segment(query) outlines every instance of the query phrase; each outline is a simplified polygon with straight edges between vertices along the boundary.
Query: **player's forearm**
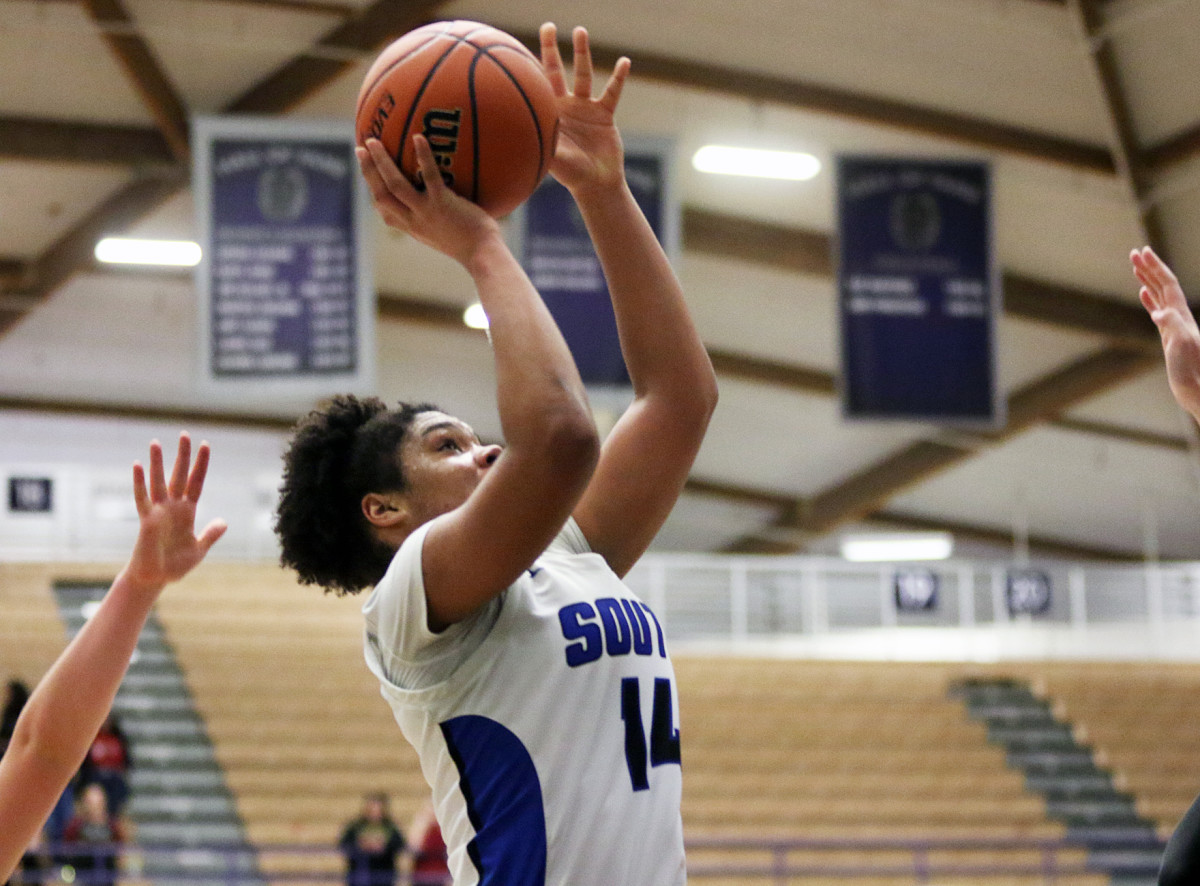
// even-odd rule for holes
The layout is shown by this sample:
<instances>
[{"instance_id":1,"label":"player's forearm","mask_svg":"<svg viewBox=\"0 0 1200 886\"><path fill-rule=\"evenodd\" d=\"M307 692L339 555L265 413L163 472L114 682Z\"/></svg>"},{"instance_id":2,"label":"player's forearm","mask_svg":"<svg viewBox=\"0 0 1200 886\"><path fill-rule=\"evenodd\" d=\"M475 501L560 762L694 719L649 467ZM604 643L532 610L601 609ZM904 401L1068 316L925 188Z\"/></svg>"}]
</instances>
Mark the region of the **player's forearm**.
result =
<instances>
[{"instance_id":1,"label":"player's forearm","mask_svg":"<svg viewBox=\"0 0 1200 886\"><path fill-rule=\"evenodd\" d=\"M711 362L690 315L680 283L658 239L627 186L590 192L578 202L605 274L616 317L622 350L637 395L664 393L681 409L693 403L700 409L710 409L716 397L716 383Z\"/></svg>"},{"instance_id":2,"label":"player's forearm","mask_svg":"<svg viewBox=\"0 0 1200 886\"><path fill-rule=\"evenodd\" d=\"M35 837L60 795L81 764L95 736L108 713L157 592L128 580L123 573L106 595L97 610L37 685L17 722L10 744L0 763L0 818L4 831L0 845L0 874L12 869L25 846Z\"/></svg>"},{"instance_id":3,"label":"player's forearm","mask_svg":"<svg viewBox=\"0 0 1200 886\"><path fill-rule=\"evenodd\" d=\"M108 713L127 668L139 635L158 591L135 584L122 573L90 618L36 687L19 719L12 743L36 755L41 764L63 774L64 781L73 775Z\"/></svg>"}]
</instances>

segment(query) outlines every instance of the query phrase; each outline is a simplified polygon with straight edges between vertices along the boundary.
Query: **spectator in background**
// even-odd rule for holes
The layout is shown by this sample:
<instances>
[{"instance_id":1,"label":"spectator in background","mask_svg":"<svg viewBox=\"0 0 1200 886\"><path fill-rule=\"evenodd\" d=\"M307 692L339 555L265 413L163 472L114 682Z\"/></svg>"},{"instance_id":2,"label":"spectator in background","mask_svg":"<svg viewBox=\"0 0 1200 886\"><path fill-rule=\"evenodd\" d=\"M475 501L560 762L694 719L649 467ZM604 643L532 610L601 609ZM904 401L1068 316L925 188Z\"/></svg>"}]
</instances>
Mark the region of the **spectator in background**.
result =
<instances>
[{"instance_id":1,"label":"spectator in background","mask_svg":"<svg viewBox=\"0 0 1200 886\"><path fill-rule=\"evenodd\" d=\"M102 786L92 782L83 789L77 812L67 827L64 839L62 862L73 869L76 882L82 886L113 886L117 876L119 852L118 846L123 840L123 833L118 821L109 811L107 796Z\"/></svg>"},{"instance_id":2,"label":"spectator in background","mask_svg":"<svg viewBox=\"0 0 1200 886\"><path fill-rule=\"evenodd\" d=\"M428 803L414 820L410 832L412 863L412 874L411 878L413 886L441 886L452 883L448 864L447 848L441 830L434 813L432 803Z\"/></svg>"},{"instance_id":3,"label":"spectator in background","mask_svg":"<svg viewBox=\"0 0 1200 886\"><path fill-rule=\"evenodd\" d=\"M364 798L361 815L347 825L338 844L346 859L347 871L347 886L395 886L398 858L406 847L404 837L389 815L387 796L382 793L369 793Z\"/></svg>"},{"instance_id":4,"label":"spectator in background","mask_svg":"<svg viewBox=\"0 0 1200 886\"><path fill-rule=\"evenodd\" d=\"M110 713L101 727L89 750L84 766L83 781L101 784L107 798L109 813L114 817L122 815L129 792L129 773L132 763L128 742L115 714Z\"/></svg>"},{"instance_id":5,"label":"spectator in background","mask_svg":"<svg viewBox=\"0 0 1200 886\"><path fill-rule=\"evenodd\" d=\"M26 684L21 679L11 679L8 684L6 698L3 709L0 713L0 755L2 755L12 737L19 716L30 696L30 692Z\"/></svg>"}]
</instances>

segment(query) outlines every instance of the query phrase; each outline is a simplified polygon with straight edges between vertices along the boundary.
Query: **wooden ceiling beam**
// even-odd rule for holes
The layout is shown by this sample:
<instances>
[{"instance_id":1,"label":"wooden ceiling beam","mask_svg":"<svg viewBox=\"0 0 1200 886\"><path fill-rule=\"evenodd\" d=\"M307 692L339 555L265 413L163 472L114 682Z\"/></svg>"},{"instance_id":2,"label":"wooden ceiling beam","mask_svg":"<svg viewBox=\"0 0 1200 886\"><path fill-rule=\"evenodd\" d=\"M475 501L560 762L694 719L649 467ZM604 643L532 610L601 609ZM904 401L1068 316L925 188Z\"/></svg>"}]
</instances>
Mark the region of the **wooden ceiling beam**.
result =
<instances>
[{"instance_id":1,"label":"wooden ceiling beam","mask_svg":"<svg viewBox=\"0 0 1200 886\"><path fill-rule=\"evenodd\" d=\"M813 496L800 516L799 528L814 534L824 534L840 525L859 519L883 507L890 499L919 482L945 470L974 455L974 448L931 440L918 440L889 455L839 483Z\"/></svg>"},{"instance_id":2,"label":"wooden ceiling beam","mask_svg":"<svg viewBox=\"0 0 1200 886\"><path fill-rule=\"evenodd\" d=\"M873 125L940 138L978 148L1019 155L1106 176L1117 173L1113 158L1106 147L1048 135L1019 127L818 84L621 47L592 44L592 56L597 67L611 68L622 55L630 57L636 78L805 111L852 119ZM515 36L536 52L538 41L537 33L514 31ZM569 43L563 41L564 51L569 53Z\"/></svg>"},{"instance_id":3,"label":"wooden ceiling beam","mask_svg":"<svg viewBox=\"0 0 1200 886\"><path fill-rule=\"evenodd\" d=\"M28 278L31 283L29 292L43 297L67 281L71 276L93 264L95 244L103 237L124 230L178 192L187 181L179 171L172 174L140 177L116 192L97 206L65 235L30 263Z\"/></svg>"},{"instance_id":4,"label":"wooden ceiling beam","mask_svg":"<svg viewBox=\"0 0 1200 886\"><path fill-rule=\"evenodd\" d=\"M942 531L951 533L957 541L967 541L1011 548L1015 547L1016 541L1012 532L959 521L952 521L888 510L874 512L868 516L868 522L896 529L911 531ZM1107 562L1133 562L1143 559L1138 552L1119 551L1079 543L1051 536L1033 535L1024 540L1030 552L1043 556Z\"/></svg>"},{"instance_id":5,"label":"wooden ceiling beam","mask_svg":"<svg viewBox=\"0 0 1200 886\"><path fill-rule=\"evenodd\" d=\"M709 345L708 351L717 373L723 378L770 385L806 395L836 396L838 388L837 375L821 369L727 350ZM476 333L463 324L461 308L414 294L382 291L377 294L379 316L386 321L420 323L471 334ZM1146 353L1146 364L1140 362L1141 354L1122 348L1068 367L1062 373L1069 379L1108 386L1137 373L1143 367L1159 360L1157 347ZM1178 451L1186 450L1189 446L1183 437L1063 417L1052 417L1047 420L1064 429L1116 440ZM1048 414L1065 407L1045 401L1047 390L1062 401L1066 392L1053 374L1041 383L1032 385L1015 394L1009 408L1016 409L1018 420L1040 407ZM1081 396L1087 395L1076 386L1069 392Z\"/></svg>"},{"instance_id":6,"label":"wooden ceiling beam","mask_svg":"<svg viewBox=\"0 0 1200 886\"><path fill-rule=\"evenodd\" d=\"M1194 127L1183 131L1142 151L1142 162L1153 172L1161 174L1170 168L1191 160L1200 154L1200 127Z\"/></svg>"},{"instance_id":7,"label":"wooden ceiling beam","mask_svg":"<svg viewBox=\"0 0 1200 886\"><path fill-rule=\"evenodd\" d=\"M294 58L233 101L225 110L229 113L279 114L288 111L324 87L358 61L356 57L375 51L402 34L430 20L447 0L377 0L327 33L308 51Z\"/></svg>"},{"instance_id":8,"label":"wooden ceiling beam","mask_svg":"<svg viewBox=\"0 0 1200 886\"><path fill-rule=\"evenodd\" d=\"M963 435L956 440L917 440L805 501L789 514L781 514L769 529L791 528L813 535L825 534L844 524L867 518L872 514L884 510L891 499L916 484L958 464L974 455L979 446L1002 442L1039 423L1055 420L1066 410L1084 400L1144 372L1160 358L1141 350L1108 346L1018 390L1008 398L1008 420L1003 430L974 437Z\"/></svg>"},{"instance_id":9,"label":"wooden ceiling beam","mask_svg":"<svg viewBox=\"0 0 1200 886\"><path fill-rule=\"evenodd\" d=\"M688 206L682 212L682 240L685 250L714 255L724 258L760 264L784 271L827 277L836 273L833 263L834 239L825 233L775 223L753 220L701 208ZM1122 344L1133 344L1158 352L1160 348L1158 333L1142 307L1097 294L1006 271L1002 276L1005 313L1014 317L1104 336Z\"/></svg>"},{"instance_id":10,"label":"wooden ceiling beam","mask_svg":"<svg viewBox=\"0 0 1200 886\"><path fill-rule=\"evenodd\" d=\"M121 231L163 203L187 184L186 166L182 164L170 174L141 177L99 205L32 263L32 280L25 292L44 297L80 270L91 264L94 245L98 236ZM250 111L266 114L281 114L327 84L347 63L331 66L307 54L288 62L233 103L226 111ZM393 34L406 29L406 22L417 22L437 8L442 2L383 0L376 1L340 24L318 42L317 49L341 46L366 49L382 44ZM0 315L0 338L15 325L23 312L9 310ZM120 0L85 0L115 15L112 5Z\"/></svg>"},{"instance_id":11,"label":"wooden ceiling beam","mask_svg":"<svg viewBox=\"0 0 1200 886\"><path fill-rule=\"evenodd\" d=\"M133 84L175 159L186 163L190 157L190 137L187 108L153 51L138 31L134 21L121 0L82 0L83 5L100 29L101 35Z\"/></svg>"},{"instance_id":12,"label":"wooden ceiling beam","mask_svg":"<svg viewBox=\"0 0 1200 886\"><path fill-rule=\"evenodd\" d=\"M994 441L1007 440L1034 425L1057 417L1079 403L1119 384L1137 377L1160 363L1163 357L1144 351L1111 346L1084 356L1009 395L1007 406L1007 422L1004 429L989 436Z\"/></svg>"},{"instance_id":13,"label":"wooden ceiling beam","mask_svg":"<svg viewBox=\"0 0 1200 886\"><path fill-rule=\"evenodd\" d=\"M1191 445L1185 436L1158 432L1150 430L1076 418L1061 417L1051 422L1052 426L1060 429L1121 442L1163 449L1183 453L1191 452Z\"/></svg>"},{"instance_id":14,"label":"wooden ceiling beam","mask_svg":"<svg viewBox=\"0 0 1200 886\"><path fill-rule=\"evenodd\" d=\"M131 419L167 422L182 426L203 424L237 428L273 431L287 431L293 427L297 417L280 416L267 414L180 407L148 406L126 403L103 403L90 400L54 400L0 395L0 410L27 411L43 414L91 416L113 419Z\"/></svg>"},{"instance_id":15,"label":"wooden ceiling beam","mask_svg":"<svg viewBox=\"0 0 1200 886\"><path fill-rule=\"evenodd\" d=\"M833 238L824 233L771 222L750 219L695 206L683 206L681 213L682 245L688 251L767 266L784 271L830 278L836 272L833 263Z\"/></svg>"},{"instance_id":16,"label":"wooden ceiling beam","mask_svg":"<svg viewBox=\"0 0 1200 886\"><path fill-rule=\"evenodd\" d=\"M41 162L109 165L125 167L168 166L177 162L161 132L147 127L103 124L82 121L50 120L19 116L0 116L0 157Z\"/></svg>"},{"instance_id":17,"label":"wooden ceiling beam","mask_svg":"<svg viewBox=\"0 0 1200 886\"><path fill-rule=\"evenodd\" d=\"M1088 53L1108 118L1111 135L1111 155L1117 174L1127 184L1143 235L1143 240L1153 246L1156 252L1168 260L1160 218L1152 202L1144 199L1148 193L1151 182L1136 139L1131 112L1121 79L1121 75L1114 45L1105 28L1105 14L1101 0L1070 0L1067 7L1073 11L1086 43Z\"/></svg>"},{"instance_id":18,"label":"wooden ceiling beam","mask_svg":"<svg viewBox=\"0 0 1200 886\"><path fill-rule=\"evenodd\" d=\"M958 464L976 452L972 445L920 439L813 497L804 516L803 528L815 533L822 533L883 508L887 501L917 483ZM1050 420L1082 401L1146 371L1153 359L1144 352L1117 348L1106 348L1084 357L1016 391L1008 400L1006 426L1001 430L981 437L994 443L1006 441L1038 423Z\"/></svg>"}]
</instances>

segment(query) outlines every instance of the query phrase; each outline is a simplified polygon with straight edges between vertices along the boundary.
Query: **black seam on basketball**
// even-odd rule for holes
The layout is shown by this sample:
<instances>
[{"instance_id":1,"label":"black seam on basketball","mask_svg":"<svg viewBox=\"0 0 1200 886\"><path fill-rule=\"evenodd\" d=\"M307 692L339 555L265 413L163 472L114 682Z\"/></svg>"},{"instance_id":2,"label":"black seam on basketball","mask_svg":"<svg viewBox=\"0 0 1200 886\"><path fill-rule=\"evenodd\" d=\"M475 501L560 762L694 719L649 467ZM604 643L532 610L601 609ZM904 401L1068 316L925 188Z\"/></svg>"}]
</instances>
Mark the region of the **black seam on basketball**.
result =
<instances>
[{"instance_id":1,"label":"black seam on basketball","mask_svg":"<svg viewBox=\"0 0 1200 886\"><path fill-rule=\"evenodd\" d=\"M538 115L521 83L518 79L501 60L489 51L480 52L486 55L504 74L511 82L525 104L529 113L538 142L538 155L539 161L535 183L540 181L544 174L545 158L545 147ZM502 48L510 48L512 47L502 44L493 44Z\"/></svg>"},{"instance_id":2,"label":"black seam on basketball","mask_svg":"<svg viewBox=\"0 0 1200 886\"><path fill-rule=\"evenodd\" d=\"M440 37L447 35L449 25L446 29L430 34L429 38L393 61L382 71L376 77L368 87L362 91L362 100L356 108L356 119L361 110L363 105L379 83L383 79L401 63Z\"/></svg>"},{"instance_id":3,"label":"black seam on basketball","mask_svg":"<svg viewBox=\"0 0 1200 886\"><path fill-rule=\"evenodd\" d=\"M461 41L456 41L444 52L430 68L420 86L416 91L409 106L407 115L401 131L395 160L397 167L401 167L401 160L416 110L424 93L427 89L433 77L448 57L461 45ZM414 175L419 174L419 169L414 167Z\"/></svg>"},{"instance_id":4,"label":"black seam on basketball","mask_svg":"<svg viewBox=\"0 0 1200 886\"><path fill-rule=\"evenodd\" d=\"M482 52L488 52L493 49L506 49L520 53L528 60L540 66L542 61L523 44L513 38L513 42L503 41L496 41L485 44L472 43L472 45Z\"/></svg>"},{"instance_id":5,"label":"black seam on basketball","mask_svg":"<svg viewBox=\"0 0 1200 886\"><path fill-rule=\"evenodd\" d=\"M479 170L480 160L479 129L479 118L475 79L475 73L479 60L484 53L477 50L468 68L468 94L471 112L472 136L472 201L478 204L480 180Z\"/></svg>"}]
</instances>

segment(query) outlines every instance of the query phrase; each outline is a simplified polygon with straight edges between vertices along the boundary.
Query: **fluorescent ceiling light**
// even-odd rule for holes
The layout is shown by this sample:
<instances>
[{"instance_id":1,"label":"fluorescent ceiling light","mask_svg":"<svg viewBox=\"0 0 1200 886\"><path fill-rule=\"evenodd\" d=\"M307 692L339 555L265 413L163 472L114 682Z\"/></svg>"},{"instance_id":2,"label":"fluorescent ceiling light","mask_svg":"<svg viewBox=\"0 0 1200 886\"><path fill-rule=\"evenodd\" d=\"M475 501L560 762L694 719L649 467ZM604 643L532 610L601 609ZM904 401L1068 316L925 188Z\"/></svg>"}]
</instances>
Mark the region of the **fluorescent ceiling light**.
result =
<instances>
[{"instance_id":1,"label":"fluorescent ceiling light","mask_svg":"<svg viewBox=\"0 0 1200 886\"><path fill-rule=\"evenodd\" d=\"M821 169L820 161L809 153L755 149L716 145L706 145L698 150L693 157L693 167L699 171L709 173L804 181L815 177Z\"/></svg>"},{"instance_id":2,"label":"fluorescent ceiling light","mask_svg":"<svg viewBox=\"0 0 1200 886\"><path fill-rule=\"evenodd\" d=\"M901 534L881 534L847 535L841 541L840 550L843 558L853 562L879 562L937 560L947 559L953 551L953 539L949 533L905 533Z\"/></svg>"},{"instance_id":3,"label":"fluorescent ceiling light","mask_svg":"<svg viewBox=\"0 0 1200 886\"><path fill-rule=\"evenodd\" d=\"M134 239L109 237L99 240L93 253L98 261L109 263L190 267L198 264L201 258L201 250L199 244L191 241L181 241Z\"/></svg>"},{"instance_id":4,"label":"fluorescent ceiling light","mask_svg":"<svg viewBox=\"0 0 1200 886\"><path fill-rule=\"evenodd\" d=\"M467 307L463 313L463 321L465 325L473 329L479 329L484 330L489 328L489 320L481 304L477 302Z\"/></svg>"}]
</instances>

